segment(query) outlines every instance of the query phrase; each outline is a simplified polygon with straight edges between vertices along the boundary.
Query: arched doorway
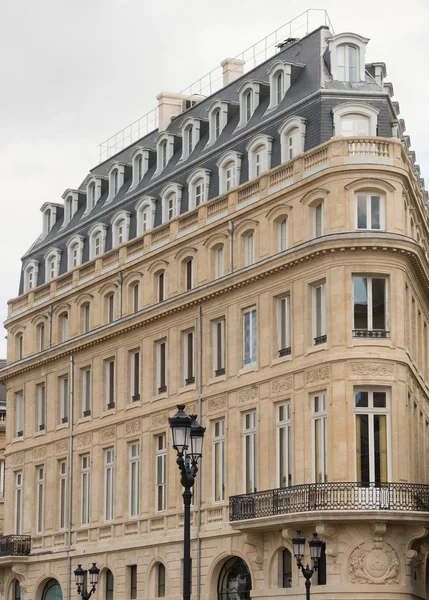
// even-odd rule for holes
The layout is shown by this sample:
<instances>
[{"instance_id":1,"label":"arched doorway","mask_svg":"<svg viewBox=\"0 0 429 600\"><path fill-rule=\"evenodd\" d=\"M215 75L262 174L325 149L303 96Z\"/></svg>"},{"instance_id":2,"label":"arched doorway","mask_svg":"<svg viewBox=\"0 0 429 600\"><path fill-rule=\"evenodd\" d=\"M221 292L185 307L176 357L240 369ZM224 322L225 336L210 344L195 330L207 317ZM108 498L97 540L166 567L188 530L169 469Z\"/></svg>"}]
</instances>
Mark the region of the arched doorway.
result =
<instances>
[{"instance_id":1,"label":"arched doorway","mask_svg":"<svg viewBox=\"0 0 429 600\"><path fill-rule=\"evenodd\" d=\"M251 580L250 572L245 561L238 557L232 557L224 564L221 570L218 581L218 600L250 600Z\"/></svg>"},{"instance_id":2,"label":"arched doorway","mask_svg":"<svg viewBox=\"0 0 429 600\"><path fill-rule=\"evenodd\" d=\"M54 579L50 579L46 584L43 591L42 596L42 600L63 600L62 590L58 582Z\"/></svg>"}]
</instances>

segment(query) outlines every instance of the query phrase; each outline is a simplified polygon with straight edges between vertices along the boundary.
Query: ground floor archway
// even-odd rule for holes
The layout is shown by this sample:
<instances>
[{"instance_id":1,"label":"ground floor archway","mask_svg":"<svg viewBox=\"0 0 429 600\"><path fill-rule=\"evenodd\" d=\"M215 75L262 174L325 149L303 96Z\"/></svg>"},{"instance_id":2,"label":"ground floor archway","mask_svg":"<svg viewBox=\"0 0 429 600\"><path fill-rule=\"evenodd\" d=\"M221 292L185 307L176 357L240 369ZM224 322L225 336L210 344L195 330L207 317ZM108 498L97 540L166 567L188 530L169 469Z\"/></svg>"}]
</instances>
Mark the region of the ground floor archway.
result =
<instances>
[{"instance_id":1,"label":"ground floor archway","mask_svg":"<svg viewBox=\"0 0 429 600\"><path fill-rule=\"evenodd\" d=\"M252 587L251 582L251 577L249 569L245 561L239 557L233 556L225 562L220 572L218 580L218 589L217 600L250 600L250 591Z\"/></svg>"}]
</instances>

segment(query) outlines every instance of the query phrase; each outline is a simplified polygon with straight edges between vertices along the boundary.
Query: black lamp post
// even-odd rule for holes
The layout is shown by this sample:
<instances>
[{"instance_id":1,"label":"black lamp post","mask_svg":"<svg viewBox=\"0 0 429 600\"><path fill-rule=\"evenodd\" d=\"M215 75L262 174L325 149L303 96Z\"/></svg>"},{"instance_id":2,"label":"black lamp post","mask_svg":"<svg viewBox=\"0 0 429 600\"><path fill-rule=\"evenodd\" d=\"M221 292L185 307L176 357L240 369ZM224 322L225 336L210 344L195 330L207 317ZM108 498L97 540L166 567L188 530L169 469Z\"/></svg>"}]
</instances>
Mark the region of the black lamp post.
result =
<instances>
[{"instance_id":1,"label":"black lamp post","mask_svg":"<svg viewBox=\"0 0 429 600\"><path fill-rule=\"evenodd\" d=\"M75 576L75 580L78 594L80 594L83 600L89 600L90 596L96 591L96 587L100 571L94 562L88 571L83 569L79 563L77 568L74 572ZM85 579L88 572L90 576L90 582L91 588L87 592Z\"/></svg>"},{"instance_id":2,"label":"black lamp post","mask_svg":"<svg viewBox=\"0 0 429 600\"><path fill-rule=\"evenodd\" d=\"M189 415L184 412L185 405L177 405L178 411L174 416L168 419L171 428L172 436L172 445L177 453L177 462L181 477L181 484L184 489L183 493L184 513L184 555L183 578L183 600L190 600L191 596L191 574L190 570L191 566L190 549L190 509L192 497L192 490L198 470L198 461L202 455L202 449L205 430L196 420L196 415Z\"/></svg>"},{"instance_id":3,"label":"black lamp post","mask_svg":"<svg viewBox=\"0 0 429 600\"><path fill-rule=\"evenodd\" d=\"M306 538L301 535L301 531L299 529L296 534L292 539L293 549L298 568L300 568L305 578L306 596L306 600L310 600L310 596L311 578L314 572L317 571L318 565L318 561L321 555L322 546L323 542L318 538L318 534L314 532L312 540L309 540L310 554L312 561L312 567L311 569L307 563L305 569L302 562L304 555Z\"/></svg>"}]
</instances>

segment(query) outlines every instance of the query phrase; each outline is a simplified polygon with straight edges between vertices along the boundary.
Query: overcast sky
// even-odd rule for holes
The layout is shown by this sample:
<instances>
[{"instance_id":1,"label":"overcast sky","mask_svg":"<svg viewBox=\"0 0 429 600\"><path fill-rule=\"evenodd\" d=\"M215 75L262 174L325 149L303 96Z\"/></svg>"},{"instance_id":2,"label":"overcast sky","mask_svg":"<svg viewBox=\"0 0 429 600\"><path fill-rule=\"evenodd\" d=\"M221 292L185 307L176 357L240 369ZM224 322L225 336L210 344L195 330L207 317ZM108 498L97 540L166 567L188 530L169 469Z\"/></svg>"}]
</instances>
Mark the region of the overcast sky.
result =
<instances>
[{"instance_id":1,"label":"overcast sky","mask_svg":"<svg viewBox=\"0 0 429 600\"><path fill-rule=\"evenodd\" d=\"M224 58L236 55L309 8L326 8L336 33L353 31L369 38L366 62L382 61L387 64L387 81L391 81L416 154L429 187L428 58L429 0L361 0L356 3L333 0L312 0L307 7L299 0L245 0L218 0L214 2L159 0L0 0L1 17L0 22L0 204L1 208L0 297L0 321L7 317L7 300L17 295L21 257L41 232L41 206L45 201L60 202L64 189L77 187L98 160L98 144L156 106L156 95L162 90L174 92L181 90L217 66ZM5 331L0 328L0 357L6 356Z\"/></svg>"}]
</instances>

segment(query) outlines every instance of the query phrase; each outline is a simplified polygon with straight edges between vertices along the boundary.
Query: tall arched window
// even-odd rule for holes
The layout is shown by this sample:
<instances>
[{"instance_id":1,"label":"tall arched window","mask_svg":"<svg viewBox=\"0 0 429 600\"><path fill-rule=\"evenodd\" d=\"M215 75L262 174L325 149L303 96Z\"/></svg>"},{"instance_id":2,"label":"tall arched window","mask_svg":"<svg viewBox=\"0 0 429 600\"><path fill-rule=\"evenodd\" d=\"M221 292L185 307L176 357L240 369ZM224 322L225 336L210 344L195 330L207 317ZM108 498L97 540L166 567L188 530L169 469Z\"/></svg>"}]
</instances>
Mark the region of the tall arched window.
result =
<instances>
[{"instance_id":1,"label":"tall arched window","mask_svg":"<svg viewBox=\"0 0 429 600\"><path fill-rule=\"evenodd\" d=\"M276 59L271 65L267 73L269 75L270 89L270 103L268 109L276 108L280 104L291 84L291 65Z\"/></svg>"},{"instance_id":2,"label":"tall arched window","mask_svg":"<svg viewBox=\"0 0 429 600\"><path fill-rule=\"evenodd\" d=\"M63 598L61 587L58 582L54 579L50 579L47 583L43 591L42 596L42 600L62 600Z\"/></svg>"},{"instance_id":3,"label":"tall arched window","mask_svg":"<svg viewBox=\"0 0 429 600\"><path fill-rule=\"evenodd\" d=\"M166 587L165 567L162 563L158 563L156 567L156 597L160 598L165 597Z\"/></svg>"},{"instance_id":4,"label":"tall arched window","mask_svg":"<svg viewBox=\"0 0 429 600\"><path fill-rule=\"evenodd\" d=\"M61 256L61 251L57 249L51 249L47 255L45 261L45 280L47 283L59 275L60 262Z\"/></svg>"},{"instance_id":5,"label":"tall arched window","mask_svg":"<svg viewBox=\"0 0 429 600\"><path fill-rule=\"evenodd\" d=\"M136 312L139 310L140 306L140 286L139 282L133 282L130 286L130 299L131 303L130 304L132 311L132 312Z\"/></svg>"},{"instance_id":6,"label":"tall arched window","mask_svg":"<svg viewBox=\"0 0 429 600\"><path fill-rule=\"evenodd\" d=\"M286 250L288 247L288 220L286 216L277 221L278 239L278 251L280 252Z\"/></svg>"},{"instance_id":7,"label":"tall arched window","mask_svg":"<svg viewBox=\"0 0 429 600\"><path fill-rule=\"evenodd\" d=\"M216 279L221 277L225 274L224 269L224 245L218 245L213 249L214 271L214 275Z\"/></svg>"},{"instance_id":8,"label":"tall arched window","mask_svg":"<svg viewBox=\"0 0 429 600\"><path fill-rule=\"evenodd\" d=\"M299 117L290 117L279 129L281 148L281 161L285 163L304 151L306 124L306 119Z\"/></svg>"},{"instance_id":9,"label":"tall arched window","mask_svg":"<svg viewBox=\"0 0 429 600\"><path fill-rule=\"evenodd\" d=\"M39 264L36 260L31 260L25 265L24 270L24 293L27 292L37 286L38 273L39 269Z\"/></svg>"},{"instance_id":10,"label":"tall arched window","mask_svg":"<svg viewBox=\"0 0 429 600\"><path fill-rule=\"evenodd\" d=\"M105 252L105 244L107 228L105 224L100 223L93 226L89 231L89 241L90 259L93 259Z\"/></svg>"},{"instance_id":11,"label":"tall arched window","mask_svg":"<svg viewBox=\"0 0 429 600\"><path fill-rule=\"evenodd\" d=\"M207 109L209 122L209 135L208 146L212 145L219 137L228 122L228 109L229 103L225 101L216 100L211 103Z\"/></svg>"},{"instance_id":12,"label":"tall arched window","mask_svg":"<svg viewBox=\"0 0 429 600\"><path fill-rule=\"evenodd\" d=\"M334 135L351 136L377 136L377 130L378 110L368 105L357 103L344 103L333 108ZM365 146L359 150L365 152Z\"/></svg>"},{"instance_id":13,"label":"tall arched window","mask_svg":"<svg viewBox=\"0 0 429 600\"><path fill-rule=\"evenodd\" d=\"M82 313L82 329L84 333L86 333L90 331L91 327L90 310L90 306L89 302L87 302L82 305L81 309Z\"/></svg>"},{"instance_id":14,"label":"tall arched window","mask_svg":"<svg viewBox=\"0 0 429 600\"><path fill-rule=\"evenodd\" d=\"M189 199L188 208L191 210L208 200L208 194L210 182L210 171L203 169L197 169L191 173L187 180L188 186L188 195Z\"/></svg>"},{"instance_id":15,"label":"tall arched window","mask_svg":"<svg viewBox=\"0 0 429 600\"><path fill-rule=\"evenodd\" d=\"M59 338L60 342L64 342L68 340L69 326L68 312L64 312L60 314L59 319Z\"/></svg>"},{"instance_id":16,"label":"tall arched window","mask_svg":"<svg viewBox=\"0 0 429 600\"><path fill-rule=\"evenodd\" d=\"M214 111L213 117L214 137L216 139L219 137L220 133L220 110L219 108Z\"/></svg>"},{"instance_id":17,"label":"tall arched window","mask_svg":"<svg viewBox=\"0 0 429 600\"><path fill-rule=\"evenodd\" d=\"M127 241L129 236L130 217L130 213L127 211L121 211L116 214L112 220L112 246L115 247Z\"/></svg>"},{"instance_id":18,"label":"tall arched window","mask_svg":"<svg viewBox=\"0 0 429 600\"><path fill-rule=\"evenodd\" d=\"M241 161L241 154L234 152L227 152L218 160L217 164L219 171L219 191L221 194L226 192L240 183Z\"/></svg>"},{"instance_id":19,"label":"tall arched window","mask_svg":"<svg viewBox=\"0 0 429 600\"><path fill-rule=\"evenodd\" d=\"M111 180L112 184L112 188L113 196L116 196L119 190L119 174L117 169L115 169L112 173L112 178Z\"/></svg>"},{"instance_id":20,"label":"tall arched window","mask_svg":"<svg viewBox=\"0 0 429 600\"><path fill-rule=\"evenodd\" d=\"M184 271L185 291L190 290L194 287L193 285L194 271L193 258L190 258L185 261L184 262Z\"/></svg>"},{"instance_id":21,"label":"tall arched window","mask_svg":"<svg viewBox=\"0 0 429 600\"><path fill-rule=\"evenodd\" d=\"M250 231L245 233L243 237L243 245L244 265L249 266L253 264L255 259L254 252L254 231Z\"/></svg>"},{"instance_id":22,"label":"tall arched window","mask_svg":"<svg viewBox=\"0 0 429 600\"><path fill-rule=\"evenodd\" d=\"M90 209L94 208L94 207L96 203L96 186L95 182L92 182L89 186L88 190L89 196L89 207Z\"/></svg>"},{"instance_id":23,"label":"tall arched window","mask_svg":"<svg viewBox=\"0 0 429 600\"><path fill-rule=\"evenodd\" d=\"M24 354L24 338L23 333L20 333L16 335L16 354L17 360L21 360L23 358Z\"/></svg>"},{"instance_id":24,"label":"tall arched window","mask_svg":"<svg viewBox=\"0 0 429 600\"><path fill-rule=\"evenodd\" d=\"M105 579L105 600L113 600L114 596L113 597L114 589L114 578L112 572L108 569L106 570Z\"/></svg>"},{"instance_id":25,"label":"tall arched window","mask_svg":"<svg viewBox=\"0 0 429 600\"><path fill-rule=\"evenodd\" d=\"M162 222L167 222L175 217L180 214L180 209L182 193L182 186L177 184L169 184L163 189L161 193L162 203Z\"/></svg>"},{"instance_id":26,"label":"tall arched window","mask_svg":"<svg viewBox=\"0 0 429 600\"><path fill-rule=\"evenodd\" d=\"M160 160L161 168L163 169L166 167L167 163L167 141L163 141L160 145L159 149L160 155Z\"/></svg>"},{"instance_id":27,"label":"tall arched window","mask_svg":"<svg viewBox=\"0 0 429 600\"><path fill-rule=\"evenodd\" d=\"M164 301L165 297L165 271L162 271L157 274L157 294L158 302L160 302Z\"/></svg>"},{"instance_id":28,"label":"tall arched window","mask_svg":"<svg viewBox=\"0 0 429 600\"><path fill-rule=\"evenodd\" d=\"M137 225L137 234L138 236L143 234L154 226L155 208L156 206L154 198L147 196L141 199L136 205Z\"/></svg>"},{"instance_id":29,"label":"tall arched window","mask_svg":"<svg viewBox=\"0 0 429 600\"><path fill-rule=\"evenodd\" d=\"M242 127L248 123L252 117L259 103L260 88L260 84L253 81L246 80L242 83L238 90L240 107L240 118L238 127Z\"/></svg>"},{"instance_id":30,"label":"tall arched window","mask_svg":"<svg viewBox=\"0 0 429 600\"><path fill-rule=\"evenodd\" d=\"M43 351L45 348L45 327L44 323L40 323L37 327L37 336L36 334L37 340L37 345L38 351Z\"/></svg>"},{"instance_id":31,"label":"tall arched window","mask_svg":"<svg viewBox=\"0 0 429 600\"><path fill-rule=\"evenodd\" d=\"M264 171L271 168L271 157L272 137L263 135L260 135L255 138L247 145L246 149L248 153L249 169L249 180L259 176Z\"/></svg>"},{"instance_id":32,"label":"tall arched window","mask_svg":"<svg viewBox=\"0 0 429 600\"><path fill-rule=\"evenodd\" d=\"M21 588L20 584L18 580L14 580L13 584L12 585L12 596L13 600L21 600Z\"/></svg>"},{"instance_id":33,"label":"tall arched window","mask_svg":"<svg viewBox=\"0 0 429 600\"><path fill-rule=\"evenodd\" d=\"M241 600L250 600L250 592L252 588L251 578L248 566L241 558L234 556L225 563L220 573L218 581L218 600L234 600L238 598Z\"/></svg>"},{"instance_id":34,"label":"tall arched window","mask_svg":"<svg viewBox=\"0 0 429 600\"><path fill-rule=\"evenodd\" d=\"M356 46L349 44L342 44L337 47L337 76L339 81L344 81L355 82L359 81L359 51Z\"/></svg>"},{"instance_id":35,"label":"tall arched window","mask_svg":"<svg viewBox=\"0 0 429 600\"><path fill-rule=\"evenodd\" d=\"M75 236L69 240L67 244L68 252L68 269L71 269L77 266L81 265L82 261L84 238L81 236Z\"/></svg>"},{"instance_id":36,"label":"tall arched window","mask_svg":"<svg viewBox=\"0 0 429 600\"><path fill-rule=\"evenodd\" d=\"M292 556L290 550L285 547L281 552L281 587L288 588L292 587Z\"/></svg>"},{"instance_id":37,"label":"tall arched window","mask_svg":"<svg viewBox=\"0 0 429 600\"><path fill-rule=\"evenodd\" d=\"M115 297L113 291L106 296L106 317L107 323L111 323L114 321L115 315L114 309L115 309L114 305L114 301Z\"/></svg>"}]
</instances>

